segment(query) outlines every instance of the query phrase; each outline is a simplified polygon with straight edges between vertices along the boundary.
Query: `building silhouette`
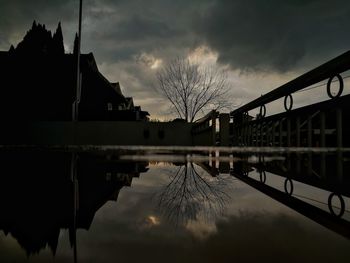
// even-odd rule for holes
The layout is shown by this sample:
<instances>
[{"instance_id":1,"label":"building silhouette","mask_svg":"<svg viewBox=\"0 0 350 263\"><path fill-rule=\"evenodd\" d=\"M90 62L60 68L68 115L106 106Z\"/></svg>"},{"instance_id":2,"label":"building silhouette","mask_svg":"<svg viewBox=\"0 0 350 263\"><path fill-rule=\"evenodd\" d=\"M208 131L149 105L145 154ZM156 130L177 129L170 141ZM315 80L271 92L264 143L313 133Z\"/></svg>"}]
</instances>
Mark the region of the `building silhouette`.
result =
<instances>
[{"instance_id":1,"label":"building silhouette","mask_svg":"<svg viewBox=\"0 0 350 263\"><path fill-rule=\"evenodd\" d=\"M67 121L72 120L72 105L76 96L76 68L77 58L76 47L77 37L75 42L74 52L70 54L65 53L61 26L60 22L54 34L44 26L34 21L32 27L26 34L21 42L15 48L12 44L9 51L0 51L0 70L2 77L2 82L0 101L0 119L14 121L24 120L29 121ZM99 72L93 53L81 54L81 64L82 84L81 101L79 105L79 120L85 121L132 120L147 120L149 114L140 107L134 106L131 98L127 98L122 94L119 83L111 83Z\"/></svg>"}]
</instances>

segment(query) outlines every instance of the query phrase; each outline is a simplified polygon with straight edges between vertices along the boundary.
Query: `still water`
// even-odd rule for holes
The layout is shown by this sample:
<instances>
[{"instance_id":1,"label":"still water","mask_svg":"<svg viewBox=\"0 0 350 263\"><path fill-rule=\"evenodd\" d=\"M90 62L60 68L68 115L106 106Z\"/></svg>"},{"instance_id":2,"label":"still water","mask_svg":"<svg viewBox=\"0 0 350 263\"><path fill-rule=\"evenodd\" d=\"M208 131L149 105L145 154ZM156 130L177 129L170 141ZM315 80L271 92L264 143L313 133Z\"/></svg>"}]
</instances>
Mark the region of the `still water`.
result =
<instances>
[{"instance_id":1,"label":"still water","mask_svg":"<svg viewBox=\"0 0 350 263\"><path fill-rule=\"evenodd\" d=\"M349 152L330 149L248 149L205 148L85 147L64 149L10 148L0 150L0 262L239 262L243 261L298 262L349 262L350 256L350 165Z\"/></svg>"}]
</instances>

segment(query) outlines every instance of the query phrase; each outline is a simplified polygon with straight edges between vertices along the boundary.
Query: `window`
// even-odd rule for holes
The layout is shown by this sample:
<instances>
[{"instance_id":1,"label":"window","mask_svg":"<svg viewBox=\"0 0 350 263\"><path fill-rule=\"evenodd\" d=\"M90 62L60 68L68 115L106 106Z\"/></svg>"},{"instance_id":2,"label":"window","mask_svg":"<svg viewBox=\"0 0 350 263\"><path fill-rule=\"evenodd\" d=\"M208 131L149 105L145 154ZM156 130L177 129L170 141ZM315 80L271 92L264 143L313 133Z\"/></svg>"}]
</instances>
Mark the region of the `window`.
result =
<instances>
[{"instance_id":1,"label":"window","mask_svg":"<svg viewBox=\"0 0 350 263\"><path fill-rule=\"evenodd\" d=\"M108 111L112 111L113 110L113 106L112 103L107 103L107 107Z\"/></svg>"}]
</instances>

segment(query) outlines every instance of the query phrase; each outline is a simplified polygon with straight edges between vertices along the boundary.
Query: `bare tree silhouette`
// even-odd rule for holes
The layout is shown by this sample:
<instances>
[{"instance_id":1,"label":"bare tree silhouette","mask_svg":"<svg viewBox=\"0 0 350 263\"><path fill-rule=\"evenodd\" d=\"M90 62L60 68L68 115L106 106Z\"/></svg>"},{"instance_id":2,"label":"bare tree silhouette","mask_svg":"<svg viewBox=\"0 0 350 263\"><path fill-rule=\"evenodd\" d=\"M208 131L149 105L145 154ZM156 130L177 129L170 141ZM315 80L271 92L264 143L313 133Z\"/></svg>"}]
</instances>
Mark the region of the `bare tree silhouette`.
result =
<instances>
[{"instance_id":1,"label":"bare tree silhouette","mask_svg":"<svg viewBox=\"0 0 350 263\"><path fill-rule=\"evenodd\" d=\"M188 122L193 122L198 114L207 110L218 110L230 106L225 96L228 91L227 78L226 72L212 67L203 67L198 64L193 64L188 59L178 58L173 60L157 73L158 85L158 91L169 100L179 118L185 119Z\"/></svg>"},{"instance_id":2,"label":"bare tree silhouette","mask_svg":"<svg viewBox=\"0 0 350 263\"><path fill-rule=\"evenodd\" d=\"M203 217L205 220L209 220L223 213L226 203L229 198L225 191L227 184L223 178L209 176L205 171L191 162L190 162L178 167L178 168L171 178L170 182L165 186L163 191L157 196L158 200L158 207L162 215L166 217L169 220L179 224L198 219L199 216Z\"/></svg>"}]
</instances>

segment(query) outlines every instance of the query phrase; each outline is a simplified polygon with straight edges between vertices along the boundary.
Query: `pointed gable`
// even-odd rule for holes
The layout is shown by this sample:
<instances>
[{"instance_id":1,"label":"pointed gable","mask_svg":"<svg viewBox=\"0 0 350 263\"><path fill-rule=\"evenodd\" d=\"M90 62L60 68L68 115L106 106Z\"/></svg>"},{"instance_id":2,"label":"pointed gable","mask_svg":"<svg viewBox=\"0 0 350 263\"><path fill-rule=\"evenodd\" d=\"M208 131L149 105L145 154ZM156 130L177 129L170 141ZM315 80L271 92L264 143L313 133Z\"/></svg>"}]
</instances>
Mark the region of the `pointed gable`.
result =
<instances>
[{"instance_id":1,"label":"pointed gable","mask_svg":"<svg viewBox=\"0 0 350 263\"><path fill-rule=\"evenodd\" d=\"M55 54L64 54L65 50L64 52L63 36L61 26L61 22L59 22L58 26L55 33L54 34L52 39L51 52Z\"/></svg>"}]
</instances>

